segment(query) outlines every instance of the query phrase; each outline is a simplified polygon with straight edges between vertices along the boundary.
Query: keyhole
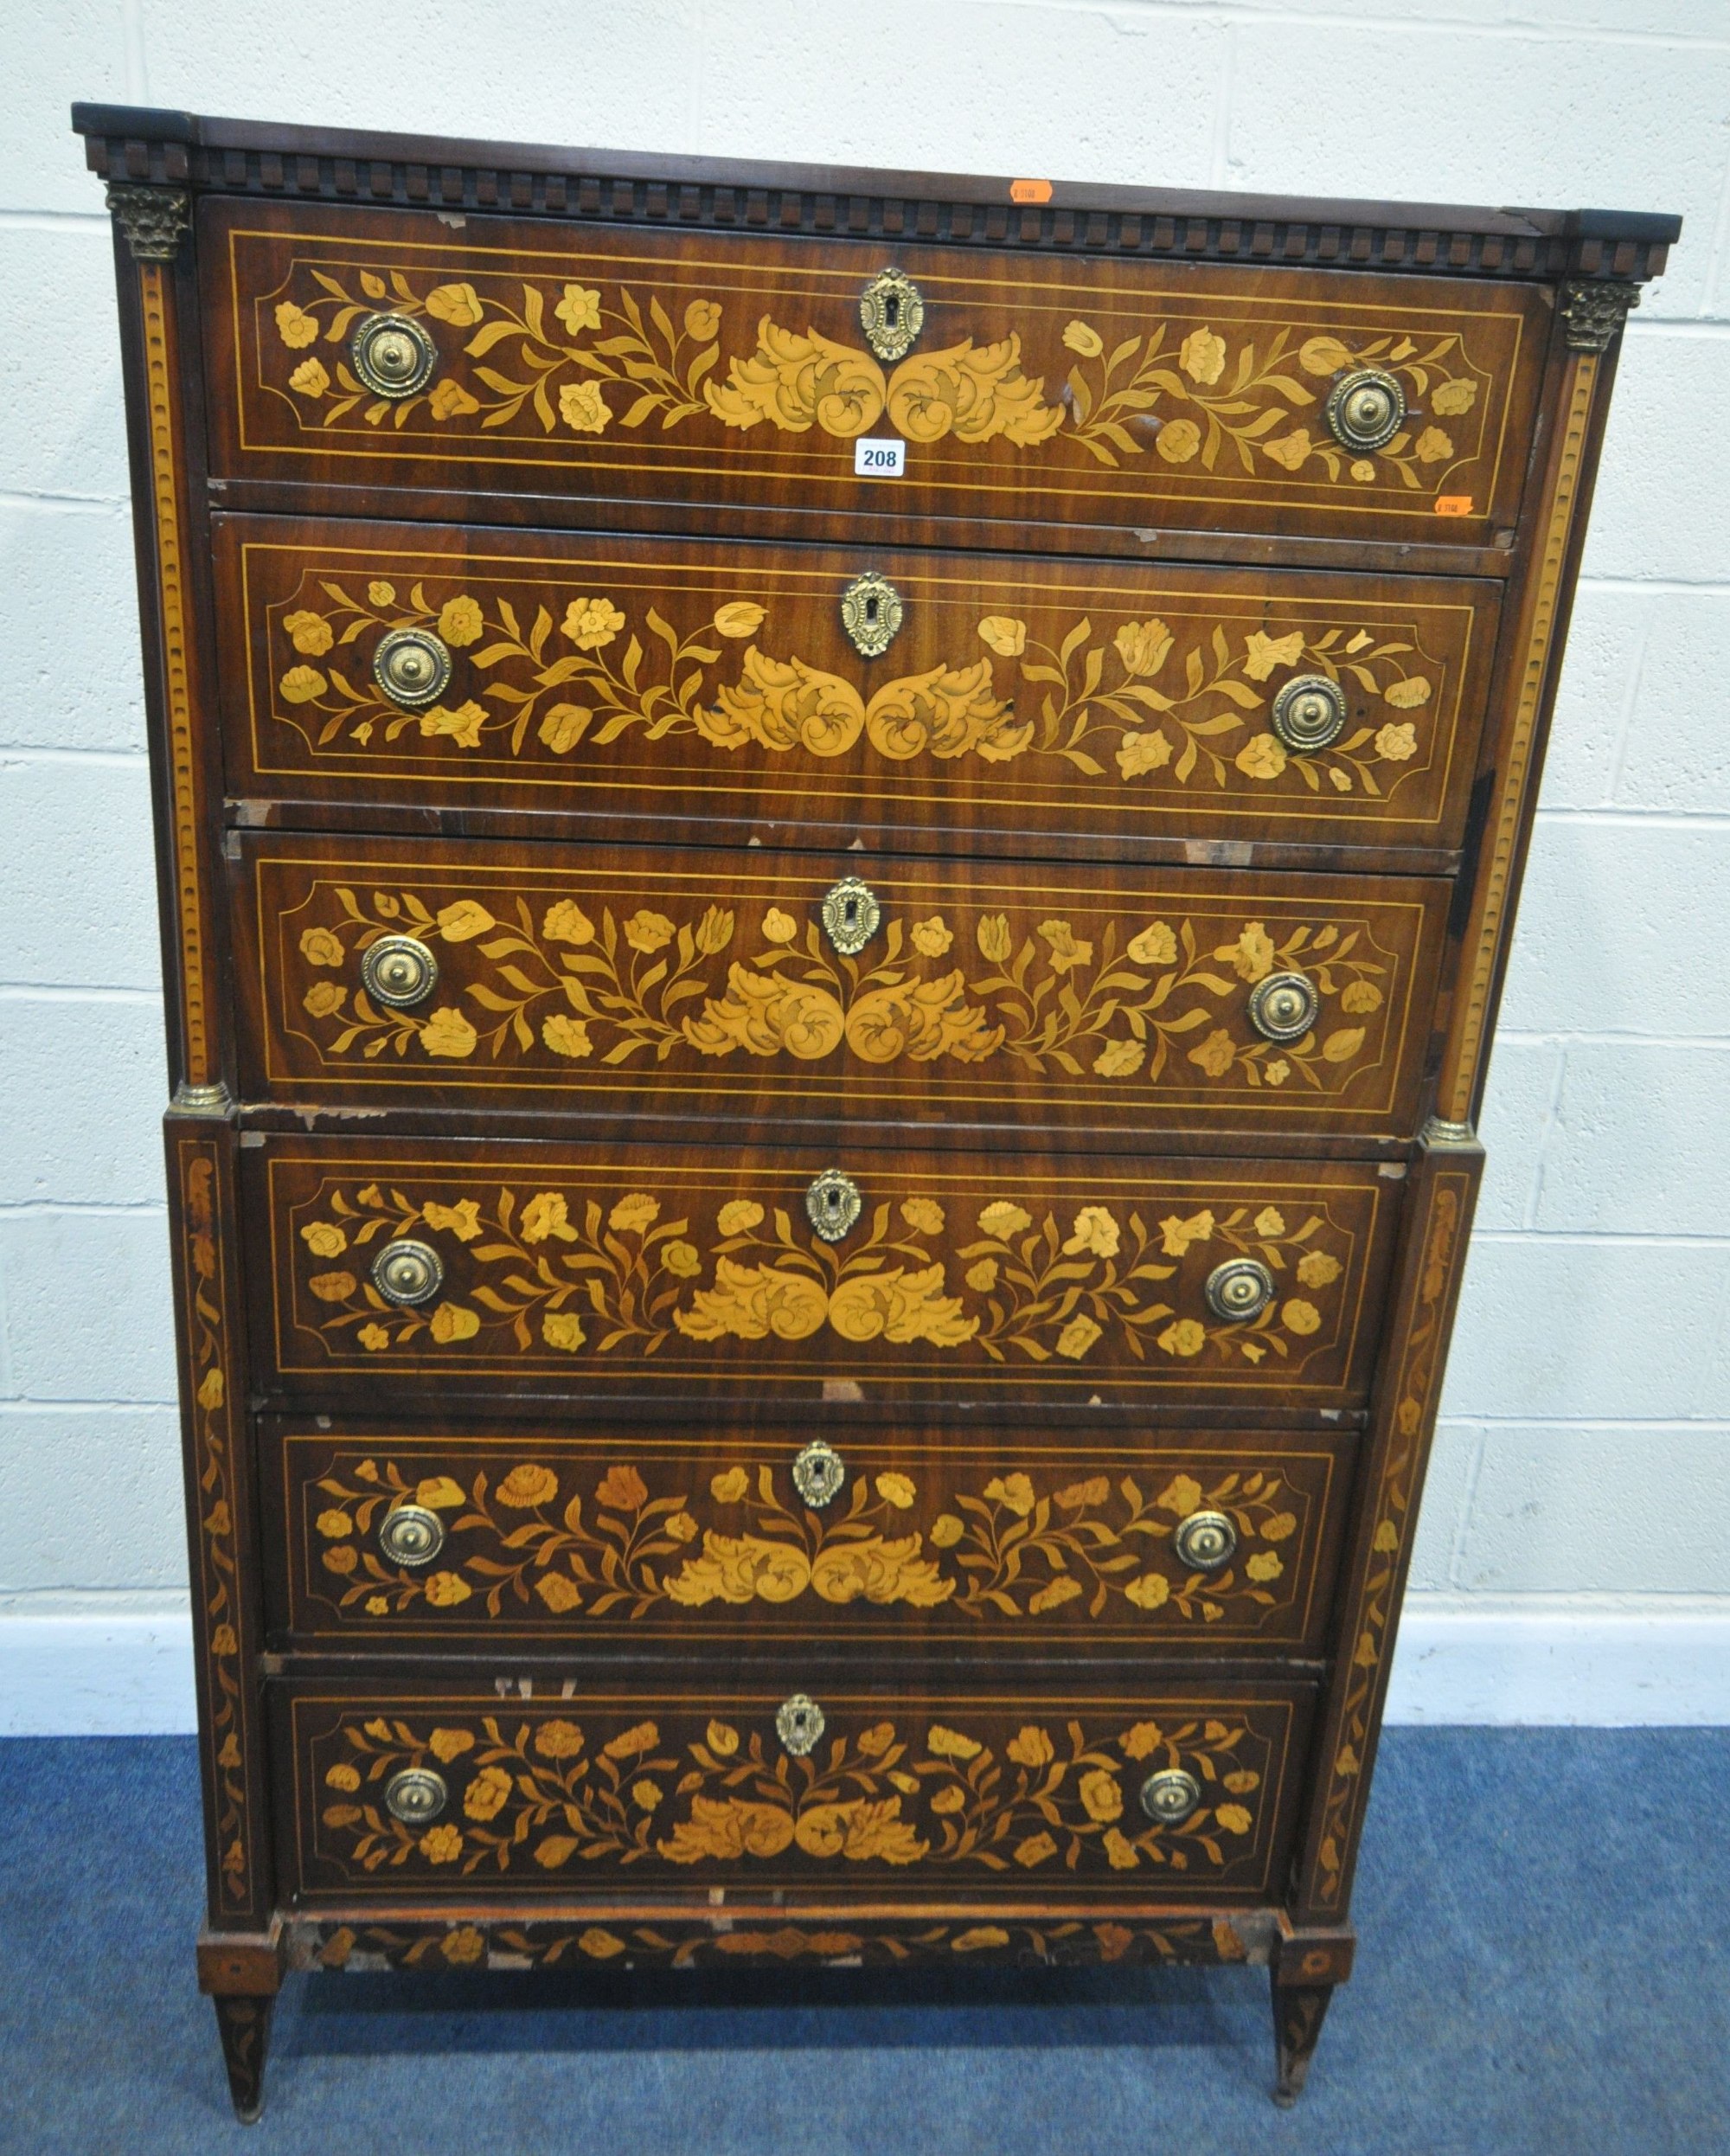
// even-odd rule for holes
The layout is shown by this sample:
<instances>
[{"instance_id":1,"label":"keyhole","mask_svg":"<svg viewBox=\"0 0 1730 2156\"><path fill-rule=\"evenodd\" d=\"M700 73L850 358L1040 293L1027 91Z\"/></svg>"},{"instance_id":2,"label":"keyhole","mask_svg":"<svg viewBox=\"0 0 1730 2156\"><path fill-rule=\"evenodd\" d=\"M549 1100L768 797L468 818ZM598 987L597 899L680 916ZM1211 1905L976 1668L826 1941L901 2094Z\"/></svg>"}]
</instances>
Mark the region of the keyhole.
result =
<instances>
[{"instance_id":1,"label":"keyhole","mask_svg":"<svg viewBox=\"0 0 1730 2156\"><path fill-rule=\"evenodd\" d=\"M885 320L887 327L892 330L898 328L899 321L900 301L898 295L891 293L886 297L885 308Z\"/></svg>"},{"instance_id":2,"label":"keyhole","mask_svg":"<svg viewBox=\"0 0 1730 2156\"><path fill-rule=\"evenodd\" d=\"M857 901L849 897L845 903L845 921L849 927L856 924L858 908Z\"/></svg>"},{"instance_id":3,"label":"keyhole","mask_svg":"<svg viewBox=\"0 0 1730 2156\"><path fill-rule=\"evenodd\" d=\"M867 598L865 611L865 616L868 626L874 627L877 625L879 613L879 600L874 596Z\"/></svg>"}]
</instances>

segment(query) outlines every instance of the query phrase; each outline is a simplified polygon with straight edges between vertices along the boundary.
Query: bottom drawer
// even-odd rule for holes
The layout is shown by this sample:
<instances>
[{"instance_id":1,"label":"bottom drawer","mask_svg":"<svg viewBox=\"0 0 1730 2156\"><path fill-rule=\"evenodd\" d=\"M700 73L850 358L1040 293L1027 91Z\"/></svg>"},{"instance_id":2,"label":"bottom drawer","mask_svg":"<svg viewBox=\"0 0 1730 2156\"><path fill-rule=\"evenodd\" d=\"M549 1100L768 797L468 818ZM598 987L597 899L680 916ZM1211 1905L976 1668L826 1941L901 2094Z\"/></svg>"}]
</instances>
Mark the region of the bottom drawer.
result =
<instances>
[{"instance_id":1,"label":"bottom drawer","mask_svg":"<svg viewBox=\"0 0 1730 2156\"><path fill-rule=\"evenodd\" d=\"M1259 1898L1284 1871L1314 1692L1297 1683L1052 1682L1050 1673L1009 1690L998 1673L982 1688L867 1690L857 1683L768 1687L723 1675L700 1685L612 1686L508 1702L471 1685L286 1684L274 1688L275 1749L293 1780L281 1808L283 1870L298 1904L629 1902L665 1910L817 1901L990 1908Z\"/></svg>"}]
</instances>

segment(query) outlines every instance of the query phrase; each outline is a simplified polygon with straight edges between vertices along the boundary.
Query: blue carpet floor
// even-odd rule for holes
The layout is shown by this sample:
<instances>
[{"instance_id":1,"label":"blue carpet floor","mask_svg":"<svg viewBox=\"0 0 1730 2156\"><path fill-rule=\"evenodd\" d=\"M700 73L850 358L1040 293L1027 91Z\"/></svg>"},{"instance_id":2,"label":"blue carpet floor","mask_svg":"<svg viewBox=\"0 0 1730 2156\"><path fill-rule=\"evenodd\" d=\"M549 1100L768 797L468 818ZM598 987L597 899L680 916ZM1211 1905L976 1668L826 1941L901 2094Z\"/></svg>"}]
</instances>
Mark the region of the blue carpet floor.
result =
<instances>
[{"instance_id":1,"label":"blue carpet floor","mask_svg":"<svg viewBox=\"0 0 1730 2156\"><path fill-rule=\"evenodd\" d=\"M1305 2098L1291 2114L1272 2108L1265 1974L1240 1970L927 1980L912 1998L869 1973L627 1980L320 1974L292 1978L277 2009L265 2121L249 2130L231 2122L210 2007L193 1989L191 1945L200 1911L195 1760L189 1739L0 1742L0 2149L7 2156L192 2156L322 2150L502 2156L603 2150L625 2156L949 2156L952 2152L1212 2156L1708 2156L1730 2149L1730 1731L1391 1731L1386 1740L1357 1893L1358 1974L1336 1997Z\"/></svg>"}]
</instances>

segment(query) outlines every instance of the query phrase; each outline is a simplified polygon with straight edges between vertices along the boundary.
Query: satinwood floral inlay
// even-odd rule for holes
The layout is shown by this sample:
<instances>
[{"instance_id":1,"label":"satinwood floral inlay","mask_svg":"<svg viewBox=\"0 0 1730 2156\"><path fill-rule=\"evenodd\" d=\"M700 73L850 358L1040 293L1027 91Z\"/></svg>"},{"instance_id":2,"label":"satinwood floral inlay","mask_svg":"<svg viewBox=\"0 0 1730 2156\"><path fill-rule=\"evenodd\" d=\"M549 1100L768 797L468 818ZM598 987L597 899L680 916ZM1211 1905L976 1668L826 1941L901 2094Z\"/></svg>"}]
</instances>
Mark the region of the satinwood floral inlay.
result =
<instances>
[{"instance_id":1,"label":"satinwood floral inlay","mask_svg":"<svg viewBox=\"0 0 1730 2156\"><path fill-rule=\"evenodd\" d=\"M1411 640L1355 619L1271 632L1200 619L1080 615L1044 640L1022 615L993 613L977 619L971 648L951 652L938 664L864 687L773 645L769 598L735 597L684 630L622 587L520 600L449 580L337 577L304 577L294 601L270 607L277 710L317 751L387 750L580 760L629 735L649 743L693 737L715 756L777 758L795 751L823 760L865 755L882 765L964 762L1066 770L1112 786L1161 786L1219 792L1321 791L1384 799L1431 761L1438 684L1446 670ZM386 632L432 629L458 657L458 683L429 709L406 712L382 695L367 656ZM1272 700L1286 679L1320 673L1355 694L1367 714L1326 748L1293 754L1270 727Z\"/></svg>"},{"instance_id":2,"label":"satinwood floral inlay","mask_svg":"<svg viewBox=\"0 0 1730 2156\"><path fill-rule=\"evenodd\" d=\"M1002 1743L939 1719L902 1733L893 1719L837 1730L808 1756L792 1759L759 1729L716 1715L694 1741L663 1733L659 1716L593 1730L571 1715L477 1716L453 1710L448 1716L351 1717L312 1748L320 1798L320 1852L357 1876L398 1869L422 1885L486 1870L534 1877L637 1865L676 1873L726 1864L743 1883L755 1865L909 1868L939 1866L1030 1882L1045 1874L1227 1878L1253 1858L1269 1762L1267 1741L1240 1714L1161 1716L1089 1729L1081 1719L1028 1719ZM382 1806L382 1784L407 1767L433 1768L452 1791L446 1815L427 1828L404 1825ZM1168 1766L1189 1773L1202 1792L1198 1809L1176 1825L1151 1824L1137 1801L1144 1778Z\"/></svg>"},{"instance_id":3,"label":"satinwood floral inlay","mask_svg":"<svg viewBox=\"0 0 1730 2156\"><path fill-rule=\"evenodd\" d=\"M1336 1340L1354 1237L1330 1210L1236 1202L1145 1217L1139 1206L1096 1203L1039 1215L1008 1196L957 1212L927 1195L876 1204L841 1246L820 1240L783 1204L732 1197L702 1217L671 1211L651 1190L628 1190L605 1202L580 1190L541 1189L523 1198L509 1186L482 1183L415 1197L401 1184L324 1184L314 1218L295 1218L298 1312L337 1354L512 1353L551 1358L677 1356L682 1343L772 1342L782 1351L829 1331L855 1347L921 1345L961 1357L1081 1365L1095 1354L1209 1371L1276 1357L1295 1375ZM381 1240L413 1235L435 1243L445 1266L445 1297L430 1306L396 1308L378 1293L367 1267ZM1201 1286L1214 1262L1252 1255L1271 1269L1278 1292L1253 1321L1222 1322L1208 1308Z\"/></svg>"},{"instance_id":4,"label":"satinwood floral inlay","mask_svg":"<svg viewBox=\"0 0 1730 2156\"><path fill-rule=\"evenodd\" d=\"M1249 1626L1291 1594L1294 1551L1310 1503L1276 1471L1169 1474L1148 1487L1131 1474L1059 1478L1015 1468L954 1480L937 1509L921 1495L919 1479L893 1468L855 1476L843 1504L817 1512L797 1499L784 1469L738 1464L706 1476L619 1461L592 1480L544 1456L523 1458L499 1474L406 1473L388 1453L320 1475L307 1498L322 1590L348 1615L375 1621L438 1611L490 1617L676 1619L682 1611L811 1602L947 1610L978 1621L1138 1616L1142 1622L1212 1626L1228 1617ZM447 1541L437 1565L411 1569L381 1558L375 1538L380 1520L404 1503L439 1511ZM1176 1524L1202 1507L1227 1513L1240 1537L1233 1562L1206 1575L1186 1564L1172 1546Z\"/></svg>"}]
</instances>

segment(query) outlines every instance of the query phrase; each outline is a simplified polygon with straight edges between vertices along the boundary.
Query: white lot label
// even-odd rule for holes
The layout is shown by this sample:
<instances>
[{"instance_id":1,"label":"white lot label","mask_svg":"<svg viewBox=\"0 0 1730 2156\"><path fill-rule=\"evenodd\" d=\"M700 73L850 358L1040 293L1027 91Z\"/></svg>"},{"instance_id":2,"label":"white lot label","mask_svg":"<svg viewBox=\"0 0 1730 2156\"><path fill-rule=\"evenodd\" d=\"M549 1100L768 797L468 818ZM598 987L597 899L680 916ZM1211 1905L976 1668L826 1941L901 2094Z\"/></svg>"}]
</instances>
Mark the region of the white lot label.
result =
<instances>
[{"instance_id":1,"label":"white lot label","mask_svg":"<svg viewBox=\"0 0 1730 2156\"><path fill-rule=\"evenodd\" d=\"M887 478L904 476L906 468L906 444L903 440L889 438L880 439L861 438L855 441L855 475Z\"/></svg>"}]
</instances>

